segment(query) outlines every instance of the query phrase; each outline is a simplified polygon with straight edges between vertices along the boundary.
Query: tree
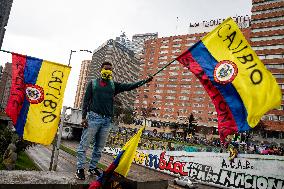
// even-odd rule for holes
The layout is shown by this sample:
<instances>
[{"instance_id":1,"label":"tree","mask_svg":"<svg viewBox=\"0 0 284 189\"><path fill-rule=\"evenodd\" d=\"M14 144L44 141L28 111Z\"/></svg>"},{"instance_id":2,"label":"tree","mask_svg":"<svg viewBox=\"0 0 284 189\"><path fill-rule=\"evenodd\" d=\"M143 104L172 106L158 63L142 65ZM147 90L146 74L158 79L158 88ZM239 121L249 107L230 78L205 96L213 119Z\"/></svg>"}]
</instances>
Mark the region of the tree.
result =
<instances>
[{"instance_id":1,"label":"tree","mask_svg":"<svg viewBox=\"0 0 284 189\"><path fill-rule=\"evenodd\" d=\"M183 127L184 133L184 141L186 141L186 138L188 134L196 135L195 134L195 133L197 125L196 121L192 113L191 113L189 117L188 118L188 124Z\"/></svg>"},{"instance_id":2,"label":"tree","mask_svg":"<svg viewBox=\"0 0 284 189\"><path fill-rule=\"evenodd\" d=\"M145 121L146 123L146 119L148 116L149 118L151 114L153 110L153 109L152 105L147 106L146 108L142 107L144 108L141 108L142 115L144 119L145 122L143 123L146 124Z\"/></svg>"},{"instance_id":3,"label":"tree","mask_svg":"<svg viewBox=\"0 0 284 189\"><path fill-rule=\"evenodd\" d=\"M134 114L132 109L130 108L123 108L123 114L122 119L123 123L128 124L132 124L134 121Z\"/></svg>"},{"instance_id":4,"label":"tree","mask_svg":"<svg viewBox=\"0 0 284 189\"><path fill-rule=\"evenodd\" d=\"M116 97L115 99L114 97L114 124L115 122L118 126L119 122L119 117L123 112L123 106L120 100L118 100L120 99Z\"/></svg>"}]
</instances>

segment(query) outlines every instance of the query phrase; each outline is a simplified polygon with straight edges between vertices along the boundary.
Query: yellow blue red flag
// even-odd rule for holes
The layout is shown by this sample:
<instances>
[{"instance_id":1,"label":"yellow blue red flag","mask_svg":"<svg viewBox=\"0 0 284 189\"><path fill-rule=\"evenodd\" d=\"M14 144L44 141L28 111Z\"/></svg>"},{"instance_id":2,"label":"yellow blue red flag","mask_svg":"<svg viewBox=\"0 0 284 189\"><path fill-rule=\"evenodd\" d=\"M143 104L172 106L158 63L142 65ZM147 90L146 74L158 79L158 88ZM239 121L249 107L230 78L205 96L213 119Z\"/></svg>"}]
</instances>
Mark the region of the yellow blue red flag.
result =
<instances>
[{"instance_id":1,"label":"yellow blue red flag","mask_svg":"<svg viewBox=\"0 0 284 189\"><path fill-rule=\"evenodd\" d=\"M177 58L177 60L197 76L212 100L216 108L218 119L218 130L222 141L229 135L238 132L243 132L255 127L265 113L272 109L280 106L282 96L280 88L272 74L269 72L253 50L234 21L230 17L221 24L205 36L202 40L198 42Z\"/></svg>"},{"instance_id":2,"label":"yellow blue red flag","mask_svg":"<svg viewBox=\"0 0 284 189\"><path fill-rule=\"evenodd\" d=\"M10 95L7 106L5 110L7 115L11 118L16 129L16 132L26 140L37 143L48 145L51 143L57 131L58 127L65 89L67 81L71 68L67 66L52 62L28 56L12 53L12 81Z\"/></svg>"},{"instance_id":3,"label":"yellow blue red flag","mask_svg":"<svg viewBox=\"0 0 284 189\"><path fill-rule=\"evenodd\" d=\"M126 177L130 169L130 167L134 158L142 133L145 128L145 126L144 126L139 129L139 130L124 146L122 149L123 153L124 152L121 157L118 165L114 172L116 172L125 177Z\"/></svg>"}]
</instances>

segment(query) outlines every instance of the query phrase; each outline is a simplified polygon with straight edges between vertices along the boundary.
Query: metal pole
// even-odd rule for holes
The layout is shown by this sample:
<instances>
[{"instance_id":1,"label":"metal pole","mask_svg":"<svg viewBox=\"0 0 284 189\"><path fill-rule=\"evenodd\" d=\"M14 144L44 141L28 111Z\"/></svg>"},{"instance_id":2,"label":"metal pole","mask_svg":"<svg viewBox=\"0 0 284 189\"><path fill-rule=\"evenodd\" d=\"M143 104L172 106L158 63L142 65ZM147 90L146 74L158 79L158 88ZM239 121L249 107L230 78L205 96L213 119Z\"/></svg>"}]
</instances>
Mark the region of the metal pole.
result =
<instances>
[{"instance_id":1,"label":"metal pole","mask_svg":"<svg viewBox=\"0 0 284 189\"><path fill-rule=\"evenodd\" d=\"M70 66L72 54L73 52L77 52L72 50L71 49L69 59L68 66Z\"/></svg>"},{"instance_id":2,"label":"metal pole","mask_svg":"<svg viewBox=\"0 0 284 189\"><path fill-rule=\"evenodd\" d=\"M52 151L50 164L49 169L50 172L52 169L54 159L54 155L56 146L57 137L55 137L52 143Z\"/></svg>"},{"instance_id":3,"label":"metal pole","mask_svg":"<svg viewBox=\"0 0 284 189\"><path fill-rule=\"evenodd\" d=\"M64 119L67 108L66 106L63 106L63 110L61 115L61 119L59 129L57 140L57 143L54 156L54 161L53 170L56 171L58 159L59 152L61 141L62 132Z\"/></svg>"}]
</instances>

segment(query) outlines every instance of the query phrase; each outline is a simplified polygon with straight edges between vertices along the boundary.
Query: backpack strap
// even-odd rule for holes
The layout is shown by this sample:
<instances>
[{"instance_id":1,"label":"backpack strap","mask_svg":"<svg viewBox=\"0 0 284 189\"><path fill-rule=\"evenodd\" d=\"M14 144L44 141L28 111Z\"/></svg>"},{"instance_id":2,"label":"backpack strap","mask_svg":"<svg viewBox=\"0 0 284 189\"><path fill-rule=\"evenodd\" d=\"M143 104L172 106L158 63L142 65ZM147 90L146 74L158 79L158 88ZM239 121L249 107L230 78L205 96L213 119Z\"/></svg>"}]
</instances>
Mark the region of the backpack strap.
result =
<instances>
[{"instance_id":1,"label":"backpack strap","mask_svg":"<svg viewBox=\"0 0 284 189\"><path fill-rule=\"evenodd\" d=\"M93 91L98 87L98 83L97 80L99 79L92 79L92 87ZM114 92L115 90L115 86L113 80L110 80L110 84L113 90Z\"/></svg>"}]
</instances>

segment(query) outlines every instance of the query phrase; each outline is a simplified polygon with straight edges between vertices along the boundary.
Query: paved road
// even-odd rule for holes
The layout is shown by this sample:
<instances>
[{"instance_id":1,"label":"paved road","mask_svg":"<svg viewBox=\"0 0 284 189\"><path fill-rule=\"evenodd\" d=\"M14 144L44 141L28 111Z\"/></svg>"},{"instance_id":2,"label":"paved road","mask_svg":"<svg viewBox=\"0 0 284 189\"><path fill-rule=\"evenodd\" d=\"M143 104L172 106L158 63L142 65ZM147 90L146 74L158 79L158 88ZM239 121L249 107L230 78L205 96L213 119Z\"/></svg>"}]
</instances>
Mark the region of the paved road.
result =
<instances>
[{"instance_id":1,"label":"paved road","mask_svg":"<svg viewBox=\"0 0 284 189\"><path fill-rule=\"evenodd\" d=\"M128 174L127 178L141 182L146 181L169 180L169 185L168 189L177 189L184 188L174 185L172 181L175 177L167 174L163 173L141 166L134 164L132 164L131 168ZM42 170L48 171L50 163L51 151L52 150L51 146L47 147L39 145L34 147L27 150L28 154L32 157ZM59 155L59 159L57 169L57 171L62 172L75 172L76 168L76 157L73 156L61 150L60 149ZM107 154L102 154L102 159L101 157L100 163L108 165L113 161L113 157ZM74 150L77 148L78 143L73 141L64 141L63 139L62 143L66 146ZM216 187L214 187L203 185L198 185L198 187L204 189L212 189ZM86 155L90 157L91 153L89 149L89 151Z\"/></svg>"}]
</instances>

